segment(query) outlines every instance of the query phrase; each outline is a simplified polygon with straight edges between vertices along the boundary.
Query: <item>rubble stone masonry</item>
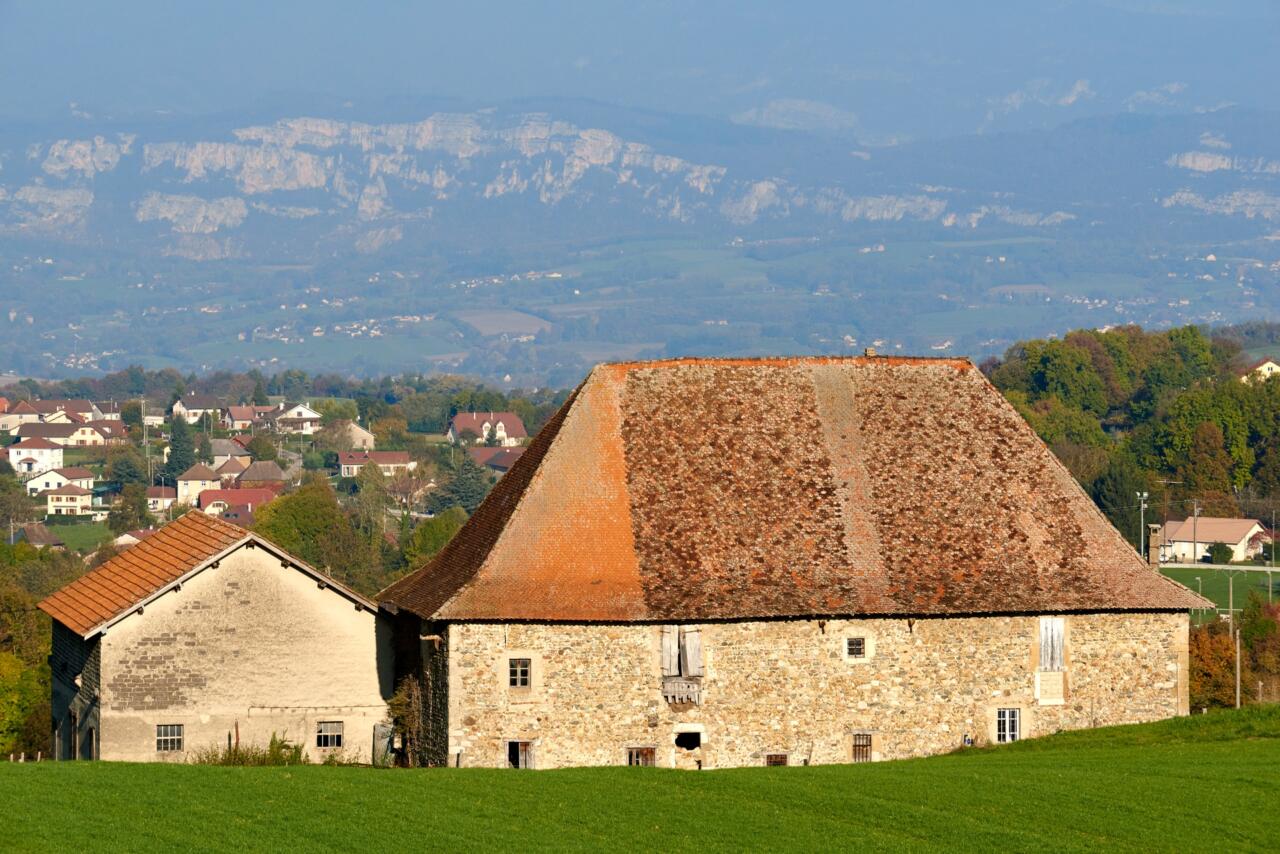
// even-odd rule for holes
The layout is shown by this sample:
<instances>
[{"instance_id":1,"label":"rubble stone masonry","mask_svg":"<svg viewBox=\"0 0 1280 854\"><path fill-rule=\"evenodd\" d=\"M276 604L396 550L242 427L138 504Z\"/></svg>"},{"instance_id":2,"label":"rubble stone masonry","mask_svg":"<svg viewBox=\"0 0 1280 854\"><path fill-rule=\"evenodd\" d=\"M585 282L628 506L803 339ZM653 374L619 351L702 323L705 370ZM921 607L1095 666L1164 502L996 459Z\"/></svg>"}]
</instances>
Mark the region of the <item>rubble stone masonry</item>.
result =
<instances>
[{"instance_id":1,"label":"rubble stone masonry","mask_svg":"<svg viewBox=\"0 0 1280 854\"><path fill-rule=\"evenodd\" d=\"M659 625L454 623L448 627L448 763L460 766L505 766L508 741L529 741L535 768L626 764L628 747L653 747L658 766L715 768L764 764L766 754L786 754L790 765L852 762L854 737L870 735L874 760L935 754L961 747L967 735L977 744L994 742L997 709L1018 708L1023 739L1069 729L1156 720L1187 713L1188 616L1168 612L1066 615L1065 675L1039 674L1039 616L908 619L743 621L702 624L705 670L700 704L668 704L662 697ZM532 660L532 685L527 688L510 688L507 669L510 657ZM674 746L677 732L700 732L701 746L691 751ZM866 658L847 656L845 640L865 637Z\"/></svg>"}]
</instances>

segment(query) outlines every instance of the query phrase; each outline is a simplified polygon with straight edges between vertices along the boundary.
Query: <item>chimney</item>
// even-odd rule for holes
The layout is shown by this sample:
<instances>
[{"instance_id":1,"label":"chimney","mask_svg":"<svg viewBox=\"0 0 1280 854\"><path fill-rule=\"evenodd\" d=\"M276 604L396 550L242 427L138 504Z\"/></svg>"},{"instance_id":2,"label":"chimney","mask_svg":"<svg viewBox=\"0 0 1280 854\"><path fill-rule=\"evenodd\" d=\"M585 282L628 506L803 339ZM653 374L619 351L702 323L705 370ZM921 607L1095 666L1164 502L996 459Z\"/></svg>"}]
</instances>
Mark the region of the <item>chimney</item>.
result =
<instances>
[{"instance_id":1,"label":"chimney","mask_svg":"<svg viewBox=\"0 0 1280 854\"><path fill-rule=\"evenodd\" d=\"M1147 538L1148 551L1147 560L1150 567L1158 569L1160 562L1160 544L1162 532L1161 525L1155 524L1148 524L1148 540Z\"/></svg>"},{"instance_id":2,"label":"chimney","mask_svg":"<svg viewBox=\"0 0 1280 854\"><path fill-rule=\"evenodd\" d=\"M874 347L867 347L864 351L864 356L869 357L876 357L876 351Z\"/></svg>"}]
</instances>

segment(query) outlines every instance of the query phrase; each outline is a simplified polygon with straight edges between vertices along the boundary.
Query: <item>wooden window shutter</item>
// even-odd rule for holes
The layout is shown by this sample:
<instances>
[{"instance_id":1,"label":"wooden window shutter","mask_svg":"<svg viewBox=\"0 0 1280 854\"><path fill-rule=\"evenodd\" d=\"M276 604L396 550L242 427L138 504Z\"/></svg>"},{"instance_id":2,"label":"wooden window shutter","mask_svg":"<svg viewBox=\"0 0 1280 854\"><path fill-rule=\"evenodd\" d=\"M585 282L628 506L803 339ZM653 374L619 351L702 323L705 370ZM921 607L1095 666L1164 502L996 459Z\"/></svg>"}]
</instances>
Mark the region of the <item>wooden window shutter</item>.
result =
<instances>
[{"instance_id":1,"label":"wooden window shutter","mask_svg":"<svg viewBox=\"0 0 1280 854\"><path fill-rule=\"evenodd\" d=\"M677 626L662 626L662 639L661 662L663 676L680 676L679 645L679 635Z\"/></svg>"},{"instance_id":2,"label":"wooden window shutter","mask_svg":"<svg viewBox=\"0 0 1280 854\"><path fill-rule=\"evenodd\" d=\"M700 629L693 627L682 627L680 631L680 646L682 675L689 677L698 677L703 675L703 665Z\"/></svg>"}]
</instances>

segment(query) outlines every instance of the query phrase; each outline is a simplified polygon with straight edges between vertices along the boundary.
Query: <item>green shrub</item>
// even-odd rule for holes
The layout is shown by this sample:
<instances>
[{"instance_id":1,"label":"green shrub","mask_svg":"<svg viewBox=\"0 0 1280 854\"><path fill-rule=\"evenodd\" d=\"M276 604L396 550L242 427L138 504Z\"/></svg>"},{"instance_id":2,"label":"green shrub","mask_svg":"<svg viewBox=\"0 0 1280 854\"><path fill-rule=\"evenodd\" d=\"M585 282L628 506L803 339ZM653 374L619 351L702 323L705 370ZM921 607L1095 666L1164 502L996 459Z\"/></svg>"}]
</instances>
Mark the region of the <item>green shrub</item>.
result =
<instances>
[{"instance_id":1,"label":"green shrub","mask_svg":"<svg viewBox=\"0 0 1280 854\"><path fill-rule=\"evenodd\" d=\"M273 733L266 747L251 743L234 745L208 747L195 750L191 759L192 764L234 766L282 766L308 764L310 761L301 744L292 742Z\"/></svg>"}]
</instances>

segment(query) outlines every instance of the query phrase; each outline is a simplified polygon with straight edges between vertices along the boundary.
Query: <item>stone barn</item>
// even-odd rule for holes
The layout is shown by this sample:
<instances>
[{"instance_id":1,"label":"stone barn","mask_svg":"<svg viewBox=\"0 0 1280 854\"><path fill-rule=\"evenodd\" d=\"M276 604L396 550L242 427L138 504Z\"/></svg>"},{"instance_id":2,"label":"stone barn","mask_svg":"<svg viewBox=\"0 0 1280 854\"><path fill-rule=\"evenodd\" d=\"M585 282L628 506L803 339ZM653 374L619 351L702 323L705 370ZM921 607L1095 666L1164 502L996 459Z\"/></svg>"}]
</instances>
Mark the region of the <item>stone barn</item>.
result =
<instances>
[{"instance_id":1,"label":"stone barn","mask_svg":"<svg viewBox=\"0 0 1280 854\"><path fill-rule=\"evenodd\" d=\"M392 617L397 679L419 678L426 712L420 753L432 764L468 767L556 767L633 764L688 768L857 762L917 756L1084 727L1159 719L1187 713L1188 610L1208 603L1146 565L1001 395L968 361L860 357L690 360L602 365L577 389L450 544L434 560L380 594L380 606Z\"/></svg>"},{"instance_id":2,"label":"stone barn","mask_svg":"<svg viewBox=\"0 0 1280 854\"><path fill-rule=\"evenodd\" d=\"M192 511L42 601L39 606L52 617L52 716L55 757L137 761L187 761L198 750L234 744L266 746L273 734L302 745L314 762L335 754L364 763L385 756L388 744L386 699L391 687L388 628L373 603L303 563L261 537L203 512Z\"/></svg>"}]
</instances>

